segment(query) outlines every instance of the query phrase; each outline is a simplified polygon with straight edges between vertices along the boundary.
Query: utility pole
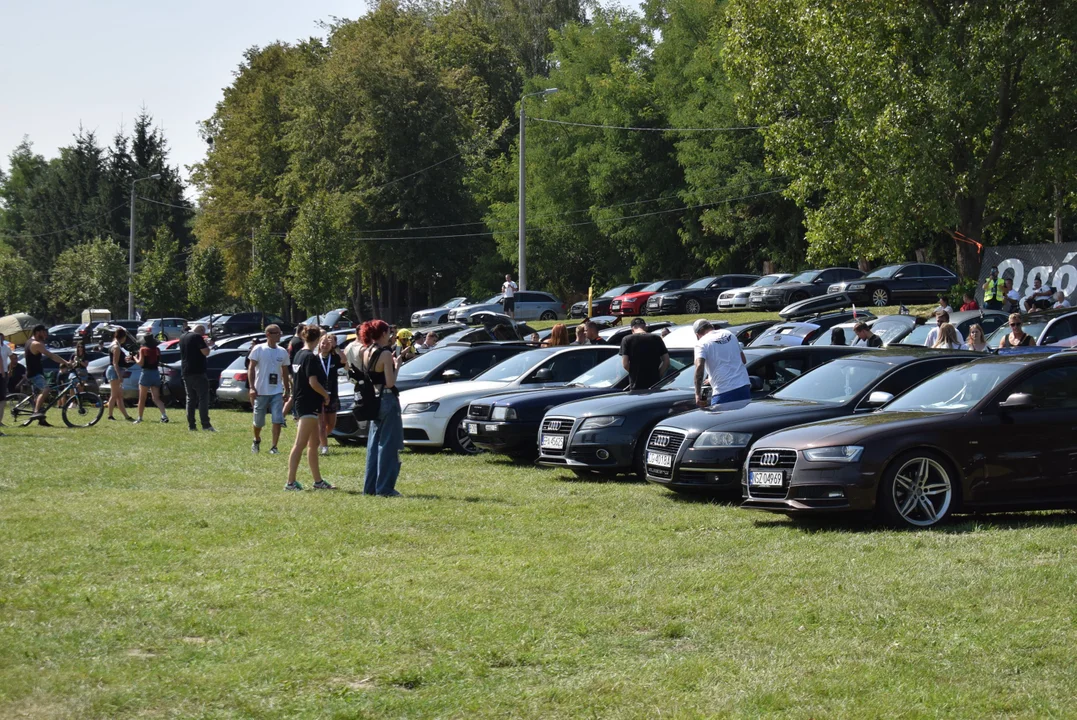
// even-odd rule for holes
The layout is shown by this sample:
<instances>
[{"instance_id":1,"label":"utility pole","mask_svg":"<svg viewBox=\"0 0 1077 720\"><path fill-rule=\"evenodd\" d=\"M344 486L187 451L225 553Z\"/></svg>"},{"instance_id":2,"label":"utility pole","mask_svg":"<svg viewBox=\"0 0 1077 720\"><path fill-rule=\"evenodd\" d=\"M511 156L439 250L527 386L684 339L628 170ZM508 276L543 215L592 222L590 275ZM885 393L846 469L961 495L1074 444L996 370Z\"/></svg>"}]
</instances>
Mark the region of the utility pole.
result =
<instances>
[{"instance_id":1,"label":"utility pole","mask_svg":"<svg viewBox=\"0 0 1077 720\"><path fill-rule=\"evenodd\" d=\"M135 207L135 187L136 183L144 180L159 179L162 175L158 173L146 177L133 179L131 183L130 204L130 215L129 258L128 299L127 315L127 319L134 319L133 279L135 268L135 234L136 230Z\"/></svg>"},{"instance_id":2,"label":"utility pole","mask_svg":"<svg viewBox=\"0 0 1077 720\"><path fill-rule=\"evenodd\" d=\"M519 287L521 291L526 290L526 191L525 158L526 147L525 136L526 127L525 104L526 98L539 95L543 96L557 92L558 88L550 88L545 90L522 95L520 106L519 147L518 210L518 261L519 269L518 273Z\"/></svg>"}]
</instances>

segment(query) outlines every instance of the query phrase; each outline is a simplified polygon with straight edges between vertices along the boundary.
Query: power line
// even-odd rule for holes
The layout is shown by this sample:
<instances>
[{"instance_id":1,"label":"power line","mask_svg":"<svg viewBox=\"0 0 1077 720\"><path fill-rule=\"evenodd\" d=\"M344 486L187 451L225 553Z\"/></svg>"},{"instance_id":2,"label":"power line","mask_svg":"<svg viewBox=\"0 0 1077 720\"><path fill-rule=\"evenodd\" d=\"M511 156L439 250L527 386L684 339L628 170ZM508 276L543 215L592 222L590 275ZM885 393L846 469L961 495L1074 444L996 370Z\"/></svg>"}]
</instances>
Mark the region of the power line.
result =
<instances>
[{"instance_id":1,"label":"power line","mask_svg":"<svg viewBox=\"0 0 1077 720\"><path fill-rule=\"evenodd\" d=\"M527 116L527 121L532 121L565 126L632 131L655 132L710 132L733 131L743 131L765 129L770 125L698 128L650 127L621 126L572 122L539 117Z\"/></svg>"}]
</instances>

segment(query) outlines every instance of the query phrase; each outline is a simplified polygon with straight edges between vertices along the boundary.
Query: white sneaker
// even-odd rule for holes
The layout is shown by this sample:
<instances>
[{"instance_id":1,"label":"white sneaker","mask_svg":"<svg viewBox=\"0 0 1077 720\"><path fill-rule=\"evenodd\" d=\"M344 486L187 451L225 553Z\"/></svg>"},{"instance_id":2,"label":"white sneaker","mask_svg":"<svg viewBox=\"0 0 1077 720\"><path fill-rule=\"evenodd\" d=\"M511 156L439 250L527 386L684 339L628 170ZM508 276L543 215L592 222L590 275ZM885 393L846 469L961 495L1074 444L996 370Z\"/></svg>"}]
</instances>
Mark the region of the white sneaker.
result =
<instances>
[{"instance_id":1,"label":"white sneaker","mask_svg":"<svg viewBox=\"0 0 1077 720\"><path fill-rule=\"evenodd\" d=\"M328 455L329 449L327 446L322 446L320 449L320 454L324 456Z\"/></svg>"}]
</instances>

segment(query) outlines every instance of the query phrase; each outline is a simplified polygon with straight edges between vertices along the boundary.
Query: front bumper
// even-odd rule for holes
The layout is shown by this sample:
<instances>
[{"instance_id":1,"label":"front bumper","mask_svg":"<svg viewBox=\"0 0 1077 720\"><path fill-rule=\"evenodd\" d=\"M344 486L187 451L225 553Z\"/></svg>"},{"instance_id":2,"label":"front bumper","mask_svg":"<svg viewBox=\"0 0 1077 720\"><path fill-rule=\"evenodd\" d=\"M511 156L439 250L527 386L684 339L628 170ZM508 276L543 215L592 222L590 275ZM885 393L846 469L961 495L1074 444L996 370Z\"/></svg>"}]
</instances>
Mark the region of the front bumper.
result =
<instances>
[{"instance_id":1,"label":"front bumper","mask_svg":"<svg viewBox=\"0 0 1077 720\"><path fill-rule=\"evenodd\" d=\"M749 306L753 309L761 308L771 310L779 310L785 307L787 303L784 295L766 295L764 296L751 296L749 299Z\"/></svg>"},{"instance_id":2,"label":"front bumper","mask_svg":"<svg viewBox=\"0 0 1077 720\"><path fill-rule=\"evenodd\" d=\"M611 314L625 316L640 315L645 314L645 303L637 302L638 303L626 304L623 303L615 307L611 305Z\"/></svg>"},{"instance_id":3,"label":"front bumper","mask_svg":"<svg viewBox=\"0 0 1077 720\"><path fill-rule=\"evenodd\" d=\"M793 470L787 472L785 488L763 491L748 487L747 472L741 471L742 508L791 514L805 514L850 511L864 512L874 510L877 486L875 472L865 472L861 463L830 463L808 462L799 457Z\"/></svg>"},{"instance_id":4,"label":"front bumper","mask_svg":"<svg viewBox=\"0 0 1077 720\"><path fill-rule=\"evenodd\" d=\"M369 421L357 421L351 410L341 411L336 414L337 419L335 429L330 435L340 441L361 441L365 442L368 435Z\"/></svg>"},{"instance_id":5,"label":"front bumper","mask_svg":"<svg viewBox=\"0 0 1077 720\"><path fill-rule=\"evenodd\" d=\"M741 298L719 299L717 306L719 310L732 310L740 308L747 308L749 305L749 298L747 297Z\"/></svg>"},{"instance_id":6,"label":"front bumper","mask_svg":"<svg viewBox=\"0 0 1077 720\"><path fill-rule=\"evenodd\" d=\"M705 492L733 492L741 490L741 471L747 455L747 447L730 447L698 449L690 447L682 451L671 469L667 470L647 464L647 480L652 483L665 486L672 489ZM686 442L693 442L695 438L689 438Z\"/></svg>"},{"instance_id":7,"label":"front bumper","mask_svg":"<svg viewBox=\"0 0 1077 720\"><path fill-rule=\"evenodd\" d=\"M489 451L501 453L517 454L528 453L534 455L537 451L537 441L538 423L517 421L511 422L504 421L474 420L466 420L469 435L476 446Z\"/></svg>"},{"instance_id":8,"label":"front bumper","mask_svg":"<svg viewBox=\"0 0 1077 720\"><path fill-rule=\"evenodd\" d=\"M566 436L564 451L559 452L548 449L540 449L538 464L548 466L555 466L611 472L618 472L632 469L637 438L632 433L624 431L620 428L607 428L599 430L577 431L577 427L582 424L582 420L565 418L572 422L572 429ZM543 431L539 431L540 444Z\"/></svg>"},{"instance_id":9,"label":"front bumper","mask_svg":"<svg viewBox=\"0 0 1077 720\"><path fill-rule=\"evenodd\" d=\"M219 402L226 403L249 404L249 391L246 383L236 384L233 380L233 384L229 385L224 384L227 380L226 378L217 389L217 395Z\"/></svg>"},{"instance_id":10,"label":"front bumper","mask_svg":"<svg viewBox=\"0 0 1077 720\"><path fill-rule=\"evenodd\" d=\"M652 297L647 304L647 314L668 314L675 313L678 309L679 305L677 299L668 299L664 298L656 302Z\"/></svg>"},{"instance_id":11,"label":"front bumper","mask_svg":"<svg viewBox=\"0 0 1077 720\"><path fill-rule=\"evenodd\" d=\"M428 447L434 447L439 448L444 446L446 428L450 418L441 416L436 412L426 413L403 414L402 419L404 442L405 446Z\"/></svg>"},{"instance_id":12,"label":"front bumper","mask_svg":"<svg viewBox=\"0 0 1077 720\"><path fill-rule=\"evenodd\" d=\"M432 316L413 316L411 320L412 327L422 327L434 325L436 318Z\"/></svg>"}]
</instances>

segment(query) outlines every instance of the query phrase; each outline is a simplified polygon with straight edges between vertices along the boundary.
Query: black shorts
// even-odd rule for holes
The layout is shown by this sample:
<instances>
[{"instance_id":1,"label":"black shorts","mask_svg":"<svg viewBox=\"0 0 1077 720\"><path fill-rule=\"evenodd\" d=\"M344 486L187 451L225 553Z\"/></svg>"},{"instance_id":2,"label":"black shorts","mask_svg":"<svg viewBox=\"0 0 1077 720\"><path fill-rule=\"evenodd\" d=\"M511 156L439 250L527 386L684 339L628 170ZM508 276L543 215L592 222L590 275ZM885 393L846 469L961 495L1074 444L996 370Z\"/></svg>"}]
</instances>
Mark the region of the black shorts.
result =
<instances>
[{"instance_id":1,"label":"black shorts","mask_svg":"<svg viewBox=\"0 0 1077 720\"><path fill-rule=\"evenodd\" d=\"M515 297L504 297L503 309L507 312L514 311L515 303Z\"/></svg>"},{"instance_id":2,"label":"black shorts","mask_svg":"<svg viewBox=\"0 0 1077 720\"><path fill-rule=\"evenodd\" d=\"M338 396L332 396L328 404L329 405L324 406L324 412L329 413L335 413L339 412L340 408L340 402Z\"/></svg>"},{"instance_id":3,"label":"black shorts","mask_svg":"<svg viewBox=\"0 0 1077 720\"><path fill-rule=\"evenodd\" d=\"M7 385L8 379L6 375L0 382L0 402L6 400L8 392Z\"/></svg>"}]
</instances>

